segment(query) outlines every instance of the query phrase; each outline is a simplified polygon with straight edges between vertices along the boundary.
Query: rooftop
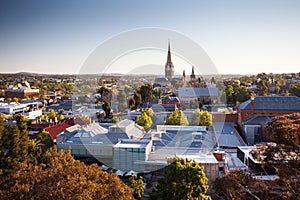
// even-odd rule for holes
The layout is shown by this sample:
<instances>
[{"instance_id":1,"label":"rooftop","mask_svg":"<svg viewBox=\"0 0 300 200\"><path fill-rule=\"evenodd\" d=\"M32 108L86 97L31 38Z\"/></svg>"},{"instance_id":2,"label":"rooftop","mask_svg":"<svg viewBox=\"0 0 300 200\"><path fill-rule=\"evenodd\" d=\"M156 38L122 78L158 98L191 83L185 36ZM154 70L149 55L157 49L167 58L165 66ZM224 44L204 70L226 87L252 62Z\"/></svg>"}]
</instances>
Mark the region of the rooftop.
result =
<instances>
[{"instance_id":1,"label":"rooftop","mask_svg":"<svg viewBox=\"0 0 300 200\"><path fill-rule=\"evenodd\" d=\"M183 97L190 97L188 98L194 97L192 98L201 97L205 97L209 96L214 97L218 97L218 88L195 88L191 87L189 88L179 88L178 91L178 95L180 98Z\"/></svg>"},{"instance_id":2,"label":"rooftop","mask_svg":"<svg viewBox=\"0 0 300 200\"><path fill-rule=\"evenodd\" d=\"M254 99L254 109L257 110L300 110L300 98L296 96L255 96ZM248 100L243 103L239 105L240 109L245 110L250 110L251 108L251 99Z\"/></svg>"}]
</instances>

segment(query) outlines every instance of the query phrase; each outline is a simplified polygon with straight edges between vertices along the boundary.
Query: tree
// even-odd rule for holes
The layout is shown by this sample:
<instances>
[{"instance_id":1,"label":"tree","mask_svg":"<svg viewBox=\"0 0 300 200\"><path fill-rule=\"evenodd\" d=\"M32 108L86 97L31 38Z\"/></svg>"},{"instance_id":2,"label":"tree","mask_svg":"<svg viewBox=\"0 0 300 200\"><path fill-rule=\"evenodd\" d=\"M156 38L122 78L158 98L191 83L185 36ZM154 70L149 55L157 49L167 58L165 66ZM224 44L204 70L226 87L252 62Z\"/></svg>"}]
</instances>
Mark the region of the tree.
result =
<instances>
[{"instance_id":1,"label":"tree","mask_svg":"<svg viewBox=\"0 0 300 200\"><path fill-rule=\"evenodd\" d=\"M212 115L207 111L201 111L200 109L196 109L193 113L192 118L192 124L198 126L206 126L208 128L212 123Z\"/></svg>"},{"instance_id":2,"label":"tree","mask_svg":"<svg viewBox=\"0 0 300 200\"><path fill-rule=\"evenodd\" d=\"M54 157L48 165L43 164L33 167L29 167L25 165L18 165L17 168L9 173L0 175L0 193L1 199L95 199L122 200L133 199L132 194L132 190L119 179L117 175L107 173L101 169L95 164L87 166L83 163L79 161L73 160L66 162L64 157Z\"/></svg>"},{"instance_id":3,"label":"tree","mask_svg":"<svg viewBox=\"0 0 300 200\"><path fill-rule=\"evenodd\" d=\"M104 101L104 105L103 103L102 107L105 113L105 118L110 118L111 116L111 111L110 104L108 102Z\"/></svg>"},{"instance_id":4,"label":"tree","mask_svg":"<svg viewBox=\"0 0 300 200\"><path fill-rule=\"evenodd\" d=\"M142 98L141 94L137 93L139 92L134 92L134 94L133 98L135 101L135 106L138 107L139 107L142 102Z\"/></svg>"},{"instance_id":5,"label":"tree","mask_svg":"<svg viewBox=\"0 0 300 200\"><path fill-rule=\"evenodd\" d=\"M118 108L119 112L123 112L127 107L126 94L124 91L120 91L117 97L118 103Z\"/></svg>"},{"instance_id":6,"label":"tree","mask_svg":"<svg viewBox=\"0 0 300 200\"><path fill-rule=\"evenodd\" d=\"M155 124L157 118L155 114L155 113L152 108L146 108L144 112L148 114L147 115L151 117L152 123L152 125L156 125Z\"/></svg>"},{"instance_id":7,"label":"tree","mask_svg":"<svg viewBox=\"0 0 300 200\"><path fill-rule=\"evenodd\" d=\"M142 126L146 129L149 129L151 127L152 123L151 117L145 112L141 112L143 113L138 117L137 116L136 123L141 126Z\"/></svg>"},{"instance_id":8,"label":"tree","mask_svg":"<svg viewBox=\"0 0 300 200\"><path fill-rule=\"evenodd\" d=\"M236 101L241 102L243 102L249 99L253 96L253 94L247 87L243 86L241 86L240 88L239 86L238 92L236 97Z\"/></svg>"},{"instance_id":9,"label":"tree","mask_svg":"<svg viewBox=\"0 0 300 200\"><path fill-rule=\"evenodd\" d=\"M144 188L145 184L142 177L143 176L139 176L138 178L134 175L133 175L129 178L130 184L130 186L133 190L133 197L138 200L142 199L142 196L144 192Z\"/></svg>"},{"instance_id":10,"label":"tree","mask_svg":"<svg viewBox=\"0 0 300 200\"><path fill-rule=\"evenodd\" d=\"M203 167L199 166L199 165L196 161L192 161L186 158L180 158L176 157L168 160L169 164L166 168L164 172L164 177L158 180L158 184L156 185L156 189L151 195L151 199L168 199L177 200L188 199L192 200L201 199L211 199L210 196L206 195L206 192L208 188L208 180L204 172Z\"/></svg>"},{"instance_id":11,"label":"tree","mask_svg":"<svg viewBox=\"0 0 300 200\"><path fill-rule=\"evenodd\" d=\"M147 85L142 85L138 90L137 92L141 94L142 100L142 102L147 103L145 102L150 102L153 98L154 97L153 92L153 86L150 84L145 84Z\"/></svg>"},{"instance_id":12,"label":"tree","mask_svg":"<svg viewBox=\"0 0 300 200\"><path fill-rule=\"evenodd\" d=\"M54 143L51 137L49 132L44 130L43 129L42 133L39 134L37 138L37 141L41 144L41 148L43 154L44 153L49 149L54 146Z\"/></svg>"},{"instance_id":13,"label":"tree","mask_svg":"<svg viewBox=\"0 0 300 200\"><path fill-rule=\"evenodd\" d=\"M289 93L295 96L296 96L300 97L300 82L297 82L294 86L289 89Z\"/></svg>"},{"instance_id":14,"label":"tree","mask_svg":"<svg viewBox=\"0 0 300 200\"><path fill-rule=\"evenodd\" d=\"M261 162L265 168L274 168L278 174L280 178L278 182L284 192L283 191L282 198L296 199L300 193L300 189L298 186L300 183L299 175L300 177L300 148L299 150L300 142L300 113L295 113L286 115L274 117L266 126L265 131L270 134L270 140L275 143L270 143L266 146L262 145L251 151L251 155Z\"/></svg>"},{"instance_id":15,"label":"tree","mask_svg":"<svg viewBox=\"0 0 300 200\"><path fill-rule=\"evenodd\" d=\"M181 125L185 126L189 125L189 123L186 116L184 115L183 111L179 110L176 110L170 114L167 118L165 124L168 125Z\"/></svg>"},{"instance_id":16,"label":"tree","mask_svg":"<svg viewBox=\"0 0 300 200\"><path fill-rule=\"evenodd\" d=\"M268 79L265 78L261 79L259 82L258 80L257 87L257 95L262 96L267 96L269 91L268 89L267 80Z\"/></svg>"},{"instance_id":17,"label":"tree","mask_svg":"<svg viewBox=\"0 0 300 200\"><path fill-rule=\"evenodd\" d=\"M48 112L50 113L47 113L48 118L51 119L55 119L53 118L57 117L57 113L53 110L52 109Z\"/></svg>"},{"instance_id":18,"label":"tree","mask_svg":"<svg viewBox=\"0 0 300 200\"><path fill-rule=\"evenodd\" d=\"M60 121L62 121L66 118L61 114L60 113L57 117L57 119Z\"/></svg>"},{"instance_id":19,"label":"tree","mask_svg":"<svg viewBox=\"0 0 300 200\"><path fill-rule=\"evenodd\" d=\"M240 169L234 169L236 170L231 170L229 174L222 176L217 178L213 185L214 188L217 194L223 197L226 197L226 199L247 199L251 200L254 199L258 200L263 199L269 199L268 190L265 183L261 181L252 178L251 176Z\"/></svg>"},{"instance_id":20,"label":"tree","mask_svg":"<svg viewBox=\"0 0 300 200\"><path fill-rule=\"evenodd\" d=\"M129 104L128 102L129 106L128 104L129 108L132 109L135 105L136 104L134 98L130 98L129 100Z\"/></svg>"}]
</instances>

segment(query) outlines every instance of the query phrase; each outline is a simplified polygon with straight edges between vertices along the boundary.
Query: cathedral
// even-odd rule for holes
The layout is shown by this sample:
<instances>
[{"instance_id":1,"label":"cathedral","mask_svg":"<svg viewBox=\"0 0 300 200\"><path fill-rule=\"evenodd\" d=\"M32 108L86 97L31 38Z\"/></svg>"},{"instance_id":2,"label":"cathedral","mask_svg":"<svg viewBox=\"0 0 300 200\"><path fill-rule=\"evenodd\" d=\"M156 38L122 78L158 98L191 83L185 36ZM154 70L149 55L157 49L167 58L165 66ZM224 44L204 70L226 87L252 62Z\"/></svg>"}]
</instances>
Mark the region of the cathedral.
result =
<instances>
[{"instance_id":1,"label":"cathedral","mask_svg":"<svg viewBox=\"0 0 300 200\"><path fill-rule=\"evenodd\" d=\"M167 61L165 65L165 78L167 78L170 82L174 77L174 66L172 62L171 57L170 43L169 41L168 50Z\"/></svg>"}]
</instances>

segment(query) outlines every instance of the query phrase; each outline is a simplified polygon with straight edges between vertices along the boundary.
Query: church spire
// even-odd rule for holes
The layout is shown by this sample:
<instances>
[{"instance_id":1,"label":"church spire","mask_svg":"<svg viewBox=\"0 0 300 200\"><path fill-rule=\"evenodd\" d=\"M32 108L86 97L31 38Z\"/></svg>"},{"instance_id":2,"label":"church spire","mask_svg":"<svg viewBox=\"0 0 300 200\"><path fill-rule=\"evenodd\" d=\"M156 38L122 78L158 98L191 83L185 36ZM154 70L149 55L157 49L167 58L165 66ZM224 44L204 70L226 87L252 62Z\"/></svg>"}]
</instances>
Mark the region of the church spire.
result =
<instances>
[{"instance_id":1,"label":"church spire","mask_svg":"<svg viewBox=\"0 0 300 200\"><path fill-rule=\"evenodd\" d=\"M171 59L170 41L169 40L168 47L167 62L166 61L165 68L165 77L169 79L170 80L172 80L174 76L174 66Z\"/></svg>"},{"instance_id":2,"label":"church spire","mask_svg":"<svg viewBox=\"0 0 300 200\"><path fill-rule=\"evenodd\" d=\"M196 80L195 79L194 66L192 66L192 72L190 76L191 81L192 80Z\"/></svg>"},{"instance_id":3,"label":"church spire","mask_svg":"<svg viewBox=\"0 0 300 200\"><path fill-rule=\"evenodd\" d=\"M171 55L170 44L170 40L168 44L168 49L167 62L169 63L173 62L171 60Z\"/></svg>"}]
</instances>

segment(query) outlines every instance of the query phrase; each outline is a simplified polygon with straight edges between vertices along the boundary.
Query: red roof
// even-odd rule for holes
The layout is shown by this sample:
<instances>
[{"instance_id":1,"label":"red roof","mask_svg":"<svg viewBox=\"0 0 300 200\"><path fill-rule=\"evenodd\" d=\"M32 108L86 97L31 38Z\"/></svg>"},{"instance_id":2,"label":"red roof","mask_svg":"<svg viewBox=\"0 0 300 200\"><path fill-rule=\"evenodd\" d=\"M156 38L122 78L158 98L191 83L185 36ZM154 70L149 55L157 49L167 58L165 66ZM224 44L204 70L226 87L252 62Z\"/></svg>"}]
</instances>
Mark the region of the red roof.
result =
<instances>
[{"instance_id":1,"label":"red roof","mask_svg":"<svg viewBox=\"0 0 300 200\"><path fill-rule=\"evenodd\" d=\"M48 131L49 132L52 139L52 140L56 140L56 136L60 133L66 130L66 128L70 127L72 125L70 125L66 123L63 122L52 126L50 126L46 128L45 127L45 131Z\"/></svg>"}]
</instances>

